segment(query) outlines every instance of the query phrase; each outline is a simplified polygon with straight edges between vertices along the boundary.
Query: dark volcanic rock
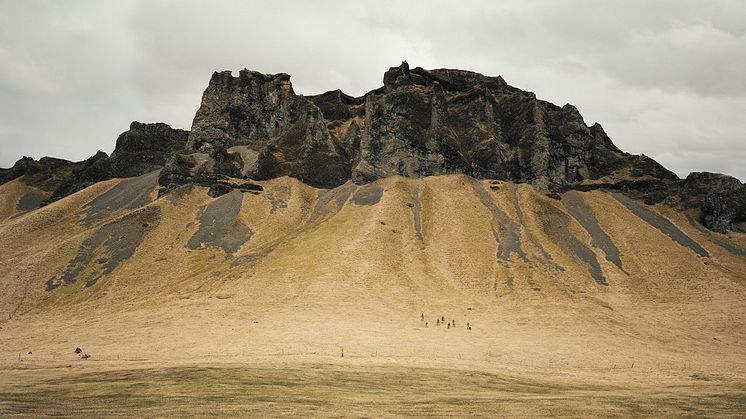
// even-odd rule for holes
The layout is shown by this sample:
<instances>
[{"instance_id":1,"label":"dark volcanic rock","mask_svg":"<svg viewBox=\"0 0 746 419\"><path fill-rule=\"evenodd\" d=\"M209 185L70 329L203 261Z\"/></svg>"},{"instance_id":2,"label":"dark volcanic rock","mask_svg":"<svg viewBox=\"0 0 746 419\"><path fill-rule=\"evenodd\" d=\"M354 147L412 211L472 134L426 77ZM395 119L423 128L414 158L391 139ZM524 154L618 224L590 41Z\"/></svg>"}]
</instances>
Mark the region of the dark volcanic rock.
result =
<instances>
[{"instance_id":1,"label":"dark volcanic rock","mask_svg":"<svg viewBox=\"0 0 746 419\"><path fill-rule=\"evenodd\" d=\"M108 154L98 150L96 154L81 162L75 163L70 174L57 185L47 202L52 202L85 188L98 182L111 179L112 167Z\"/></svg>"},{"instance_id":2,"label":"dark volcanic rock","mask_svg":"<svg viewBox=\"0 0 746 419\"><path fill-rule=\"evenodd\" d=\"M17 178L24 176L24 182L28 184L49 192L53 191L59 183L69 177L76 163L65 160L48 157L43 157L37 161L30 157L24 157L17 161L12 168L0 170L0 184L5 183Z\"/></svg>"},{"instance_id":3,"label":"dark volcanic rock","mask_svg":"<svg viewBox=\"0 0 746 419\"><path fill-rule=\"evenodd\" d=\"M161 166L167 154L178 151L184 148L188 139L189 131L179 129L175 129L164 123L144 123L133 121L130 125L130 129L124 132L118 137L115 150L111 157L118 157L122 158L128 153L142 153L146 151L150 152L151 156L144 156L144 159L137 162L139 164L145 164L149 163Z\"/></svg>"},{"instance_id":4,"label":"dark volcanic rock","mask_svg":"<svg viewBox=\"0 0 746 419\"><path fill-rule=\"evenodd\" d=\"M25 157L12 168L0 170L0 183L22 176L25 181L52 193L51 201L108 178L138 176L162 167L158 181L161 195L188 183L206 186L213 197L235 190L247 190L241 179L263 180L288 175L318 188L336 188L351 180L359 184L394 175L413 177L459 173L475 177L527 183L557 199L567 190L613 189L649 204L661 203L696 213L704 225L715 231L746 230L746 188L738 180L720 175L696 173L683 180L649 157L632 155L618 149L598 123L588 126L574 105L560 106L538 99L535 94L510 86L501 76L491 77L463 70L410 68L406 61L383 74L383 86L357 98L336 90L313 96L296 95L287 74L264 74L244 69L235 78L230 71L214 72L205 91L190 132L173 129L164 124L133 124L117 141L117 147L110 157L101 152L81 163L45 158L38 162Z\"/></svg>"},{"instance_id":5,"label":"dark volcanic rock","mask_svg":"<svg viewBox=\"0 0 746 419\"><path fill-rule=\"evenodd\" d=\"M557 106L538 99L534 94L510 86L500 77L490 77L463 70L413 68L405 62L383 74L384 86L356 99L338 90L307 97L295 95L288 74L266 75L243 69L236 78L229 72L214 73L204 94L190 134L186 155L172 157L161 177L161 184L171 188L190 181L210 187L213 195L228 193L226 177L264 179L290 175L316 187L333 188L351 180L361 184L392 175L415 177L455 173L463 173L475 177L531 183L540 190L558 198L563 190L608 188L622 191L649 204L664 202L682 208L700 211L704 225L716 231L744 228L744 189L737 180L715 181L716 175L698 175L684 181L649 157L626 154L617 148L599 124L588 126L574 105ZM225 150L237 157L229 161Z\"/></svg>"},{"instance_id":6,"label":"dark volcanic rock","mask_svg":"<svg viewBox=\"0 0 746 419\"><path fill-rule=\"evenodd\" d=\"M71 194L103 180L139 176L161 168L172 154L183 150L187 141L188 131L173 128L163 123L146 124L135 121L131 123L129 130L123 133L118 137L115 150L110 157L100 151L90 158L77 164L71 175L60 184L51 196L50 202Z\"/></svg>"},{"instance_id":7,"label":"dark volcanic rock","mask_svg":"<svg viewBox=\"0 0 746 419\"><path fill-rule=\"evenodd\" d=\"M137 177L161 168L170 156L184 148L187 142L188 131L174 129L163 123L146 124L132 121L129 130L121 134L117 140L115 150L110 157L101 151L81 162L74 162L46 157L42 158L38 161L28 157L21 158L11 169L0 170L0 184L24 175L23 182L52 193L45 203L52 202L83 189L98 182L114 178Z\"/></svg>"},{"instance_id":8,"label":"dark volcanic rock","mask_svg":"<svg viewBox=\"0 0 746 419\"><path fill-rule=\"evenodd\" d=\"M116 147L110 159L116 177L129 177L138 176L155 170L163 166L172 153L180 152L186 147L189 132L181 129L174 129L163 123L144 124L136 121L131 123L129 130L121 134L117 140Z\"/></svg>"},{"instance_id":9,"label":"dark volcanic rock","mask_svg":"<svg viewBox=\"0 0 746 419\"><path fill-rule=\"evenodd\" d=\"M353 180L366 181L396 174L407 176L421 176L454 173L463 173L477 177L531 182L544 191L554 184L560 185L603 176L624 165L625 155L614 146L599 126L587 127L576 108L568 104L561 108L537 99L534 94L511 87L500 77L488 77L467 71L410 69L406 63L391 69L384 75L384 89L366 95L365 131L361 143L361 158L353 170Z\"/></svg>"},{"instance_id":10,"label":"dark volcanic rock","mask_svg":"<svg viewBox=\"0 0 746 419\"><path fill-rule=\"evenodd\" d=\"M701 211L701 223L711 230L723 233L730 229L746 233L746 186L737 179L729 176L718 174L699 172L693 172L688 176L681 187L680 195L688 207L695 207L698 203Z\"/></svg>"},{"instance_id":11,"label":"dark volcanic rock","mask_svg":"<svg viewBox=\"0 0 746 419\"><path fill-rule=\"evenodd\" d=\"M216 145L210 150L211 154L202 153L180 154L173 154L166 163L159 177L159 182L162 187L161 195L188 183L209 187L219 181L225 181L230 177L243 177L241 172L242 160L238 153L228 153L221 145Z\"/></svg>"},{"instance_id":12,"label":"dark volcanic rock","mask_svg":"<svg viewBox=\"0 0 746 419\"><path fill-rule=\"evenodd\" d=\"M248 182L233 183L225 180L218 180L213 182L208 191L208 195L215 197L221 196L236 190L243 192L248 192L253 194L257 194L265 189L260 185Z\"/></svg>"},{"instance_id":13,"label":"dark volcanic rock","mask_svg":"<svg viewBox=\"0 0 746 419\"><path fill-rule=\"evenodd\" d=\"M599 125L587 126L576 108L570 105L561 107L536 99L535 95L510 86L500 77L489 77L467 71L410 69L406 62L384 73L384 86L356 99L337 90L314 96L305 97L294 94L288 74L266 75L243 69L236 78L229 72L214 73L194 120L186 152L211 155L217 150L243 147L242 155L257 156L254 162L242 157L241 174L254 179L263 179L289 175L314 186L329 188L338 186L350 179L362 183L393 175L416 177L462 172L475 177L530 182L542 190L599 178L624 169L630 178L649 176L668 180L676 176L649 158L629 155L617 149ZM207 171L228 176L235 176L215 167Z\"/></svg>"}]
</instances>

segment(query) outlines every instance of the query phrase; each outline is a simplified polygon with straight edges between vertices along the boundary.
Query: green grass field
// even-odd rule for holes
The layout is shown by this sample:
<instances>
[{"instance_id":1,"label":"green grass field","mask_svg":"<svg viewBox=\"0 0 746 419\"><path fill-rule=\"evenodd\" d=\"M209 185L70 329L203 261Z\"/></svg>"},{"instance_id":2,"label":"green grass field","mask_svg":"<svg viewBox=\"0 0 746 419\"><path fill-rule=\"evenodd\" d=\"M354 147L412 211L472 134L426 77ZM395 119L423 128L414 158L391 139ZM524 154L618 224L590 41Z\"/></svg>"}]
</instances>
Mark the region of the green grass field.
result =
<instances>
[{"instance_id":1,"label":"green grass field","mask_svg":"<svg viewBox=\"0 0 746 419\"><path fill-rule=\"evenodd\" d=\"M654 385L573 385L554 380L545 381L467 370L409 367L393 365L346 365L315 363L296 364L200 367L141 368L84 372L77 367L53 369L14 369L2 371L4 378L0 379L0 417L33 417L56 416L92 417L120 416L133 417L189 416L316 417L416 417L583 416L620 417L639 416L662 417L739 417L746 405L746 386L703 381L693 376L691 384L660 387Z\"/></svg>"}]
</instances>

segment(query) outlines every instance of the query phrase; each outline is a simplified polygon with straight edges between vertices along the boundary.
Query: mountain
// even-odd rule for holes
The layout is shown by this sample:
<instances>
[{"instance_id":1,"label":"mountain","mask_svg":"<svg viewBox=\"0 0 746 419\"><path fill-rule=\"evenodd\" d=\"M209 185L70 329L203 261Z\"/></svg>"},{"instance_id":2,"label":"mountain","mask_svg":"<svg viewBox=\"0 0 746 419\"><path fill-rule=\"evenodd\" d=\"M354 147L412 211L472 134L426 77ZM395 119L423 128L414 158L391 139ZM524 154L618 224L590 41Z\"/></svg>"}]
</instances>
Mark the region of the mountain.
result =
<instances>
[{"instance_id":1,"label":"mountain","mask_svg":"<svg viewBox=\"0 0 746 419\"><path fill-rule=\"evenodd\" d=\"M316 96L295 95L287 74L267 75L249 71L213 73L190 132L135 122L118 139L112 156L100 152L83 162L24 158L0 175L0 359L6 365L28 362L42 367L78 365L77 347L92 357L85 368L121 368L254 362L329 362L344 353L344 362L369 368L375 361L420 368L524 371L533 380L566 380L565 373L606 385L613 375L612 392L666 387L665 406L677 405L683 384L697 395L727 387L728 413L742 408L746 353L746 249L744 185L730 176L695 172L683 180L648 157L626 154L615 147L598 123L589 127L572 105L557 107L496 78L465 71L410 69L405 63L384 73L384 86L356 99L337 90ZM584 389L579 404L591 398ZM256 382L275 384L264 375Z\"/></svg>"},{"instance_id":2,"label":"mountain","mask_svg":"<svg viewBox=\"0 0 746 419\"><path fill-rule=\"evenodd\" d=\"M702 224L714 231L746 231L746 186L731 176L696 172L682 180L649 157L632 155L618 150L598 123L588 127L577 109L571 105L560 107L538 99L534 94L510 86L500 77L490 77L467 71L410 69L406 61L384 73L384 86L356 99L338 90L315 96L295 95L288 74L267 75L243 69L236 78L228 71L214 73L204 94L190 132L171 128L167 125L132 123L130 130L120 136L111 158L101 151L84 162L74 163L45 158L38 162L28 158L20 159L13 168L0 171L1 183L28 174L25 181L50 193L44 202L51 202L105 179L138 176L163 166L159 179L163 194L189 182L212 187L211 195L219 195L236 186L252 187L250 182L228 182L227 178L263 180L289 175L313 187L332 188L350 181L362 184L395 175L416 178L436 175L463 174L480 179L492 179L530 184L553 197L567 190L614 189L651 204L663 202L670 207L691 211Z\"/></svg>"}]
</instances>

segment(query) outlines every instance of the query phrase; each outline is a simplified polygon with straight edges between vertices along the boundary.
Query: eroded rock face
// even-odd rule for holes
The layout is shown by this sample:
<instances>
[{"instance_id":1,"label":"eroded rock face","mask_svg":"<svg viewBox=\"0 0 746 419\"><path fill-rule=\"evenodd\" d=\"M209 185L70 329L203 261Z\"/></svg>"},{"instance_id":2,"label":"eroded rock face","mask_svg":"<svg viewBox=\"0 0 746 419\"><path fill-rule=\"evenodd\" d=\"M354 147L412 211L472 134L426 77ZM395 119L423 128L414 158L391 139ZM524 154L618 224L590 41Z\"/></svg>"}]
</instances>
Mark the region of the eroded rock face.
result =
<instances>
[{"instance_id":1,"label":"eroded rock face","mask_svg":"<svg viewBox=\"0 0 746 419\"><path fill-rule=\"evenodd\" d=\"M288 74L266 75L243 69L236 78L229 72L214 73L203 96L201 105L195 117L188 144L189 151L211 155L235 146L245 146L243 154L253 151L258 157L249 167L243 168L241 175L257 179L267 179L285 175L289 175L314 186L331 187L344 183L349 177L349 158L339 144L339 140L329 130L322 111L308 99L294 94Z\"/></svg>"},{"instance_id":2,"label":"eroded rock face","mask_svg":"<svg viewBox=\"0 0 746 419\"><path fill-rule=\"evenodd\" d=\"M96 155L82 162L73 170L72 175L59 185L52 195L50 201L56 200L104 180L140 176L161 168L170 156L183 150L187 141L188 131L173 128L163 123L146 124L135 121L131 123L129 130L121 134L117 139L115 149L111 156L99 151Z\"/></svg>"},{"instance_id":3,"label":"eroded rock face","mask_svg":"<svg viewBox=\"0 0 746 419\"><path fill-rule=\"evenodd\" d=\"M29 184L37 187L48 192L52 191L64 180L71 175L73 169L77 163L61 159L46 157L36 160L30 157L24 156L16 162L12 168L6 169L0 169L0 184L5 183L20 177L25 176L24 180Z\"/></svg>"},{"instance_id":4,"label":"eroded rock face","mask_svg":"<svg viewBox=\"0 0 746 419\"><path fill-rule=\"evenodd\" d=\"M674 207L696 211L704 225L715 231L746 230L746 187L734 178L711 174L692 174L684 181L649 157L632 155L619 151L599 124L588 126L577 109L568 104L561 107L536 98L534 94L508 85L501 77L491 77L463 70L413 68L405 62L388 70L383 77L383 86L357 98L336 90L313 96L295 95L288 74L264 74L244 69L235 78L230 71L213 73L190 132L172 129L164 124L134 124L120 136L112 157L100 152L85 161L76 163L46 158L38 162L24 157L12 169L0 170L0 183L21 176L52 192L52 201L96 182L114 177L138 176L163 166L159 178L161 195L188 183L208 186L212 196L219 196L236 189L256 192L257 186L244 181L290 176L316 187L331 189L350 181L360 184L395 175L414 177L460 173L475 177L528 183L556 199L566 190L614 189L650 204L664 203Z\"/></svg>"},{"instance_id":5,"label":"eroded rock face","mask_svg":"<svg viewBox=\"0 0 746 419\"><path fill-rule=\"evenodd\" d=\"M180 152L186 147L189 131L175 129L164 123L157 123L147 124L134 121L130 124L130 129L119 136L116 143L116 147L110 158L113 167L119 177L125 177L138 176L162 167L170 156L175 153Z\"/></svg>"},{"instance_id":6,"label":"eroded rock face","mask_svg":"<svg viewBox=\"0 0 746 419\"><path fill-rule=\"evenodd\" d=\"M266 75L243 69L236 78L229 72L214 73L206 90L189 137L188 152L207 157L202 165L191 164L191 171L181 168L163 176L197 179L201 182L221 176L265 179L287 175L317 187L332 188L351 180L362 184L393 175L412 177L462 173L475 177L526 182L552 195L565 190L605 188L621 190L650 204L663 202L700 212L703 224L716 231L742 227L745 191L739 181L725 189L712 180L682 180L649 157L630 155L618 149L598 123L588 127L577 109L571 105L557 106L539 99L533 94L508 85L501 77L490 77L463 70L410 68L404 63L385 72L382 87L356 99L337 90L314 96L303 97L295 94L287 74ZM228 159L224 150L237 157L231 165L219 165ZM174 161L188 161L191 157L180 157Z\"/></svg>"},{"instance_id":7,"label":"eroded rock face","mask_svg":"<svg viewBox=\"0 0 746 419\"><path fill-rule=\"evenodd\" d=\"M702 224L711 230L722 233L731 230L746 232L746 185L742 184L738 179L728 176L717 174L701 172L689 173L681 189L681 194L690 206L700 204Z\"/></svg>"},{"instance_id":8,"label":"eroded rock face","mask_svg":"<svg viewBox=\"0 0 746 419\"><path fill-rule=\"evenodd\" d=\"M510 86L500 77L489 77L468 71L411 69L406 62L384 73L384 86L356 99L338 90L304 98L295 94L287 74L266 75L243 69L236 78L229 72L214 73L195 118L187 148L190 152L211 155L217 150L241 148L243 176L259 179L288 175L315 186L328 188L338 186L350 179L362 183L394 175L413 177L454 173L464 173L475 177L530 182L542 190L602 177L625 168L630 177L648 176L670 178L675 176L650 159L631 156L617 149L599 125L587 126L576 108L570 105L561 107L536 99L535 95Z\"/></svg>"}]
</instances>

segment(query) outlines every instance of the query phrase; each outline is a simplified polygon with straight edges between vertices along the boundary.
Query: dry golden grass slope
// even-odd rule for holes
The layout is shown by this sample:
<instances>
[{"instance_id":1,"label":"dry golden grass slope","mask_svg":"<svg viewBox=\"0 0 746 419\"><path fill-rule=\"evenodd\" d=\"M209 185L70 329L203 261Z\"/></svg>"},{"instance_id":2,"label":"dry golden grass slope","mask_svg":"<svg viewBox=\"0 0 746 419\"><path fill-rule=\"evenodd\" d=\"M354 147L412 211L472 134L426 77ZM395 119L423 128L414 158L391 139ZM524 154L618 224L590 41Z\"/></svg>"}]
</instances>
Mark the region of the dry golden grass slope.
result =
<instances>
[{"instance_id":1,"label":"dry golden grass slope","mask_svg":"<svg viewBox=\"0 0 746 419\"><path fill-rule=\"evenodd\" d=\"M568 194L560 202L537 193L530 185L476 180L459 175L409 179L394 176L365 186L347 184L333 190L317 190L288 177L261 182L266 190L258 194L234 192L214 200L201 187L185 187L156 200L155 174L139 178L102 182L43 208L21 213L15 206L26 192L21 179L0 187L0 357L3 368L18 372L24 366L47 367L82 363L72 351L79 346L92 356L85 365L185 365L258 362L342 362L363 365L380 362L406 366L498 371L601 383L614 378L629 388L641 383L712 381L727 382L742 396L746 369L746 259L743 235L721 236L696 227L687 216L663 207L648 207L602 191ZM730 407L730 414L743 408L743 396Z\"/></svg>"}]
</instances>

